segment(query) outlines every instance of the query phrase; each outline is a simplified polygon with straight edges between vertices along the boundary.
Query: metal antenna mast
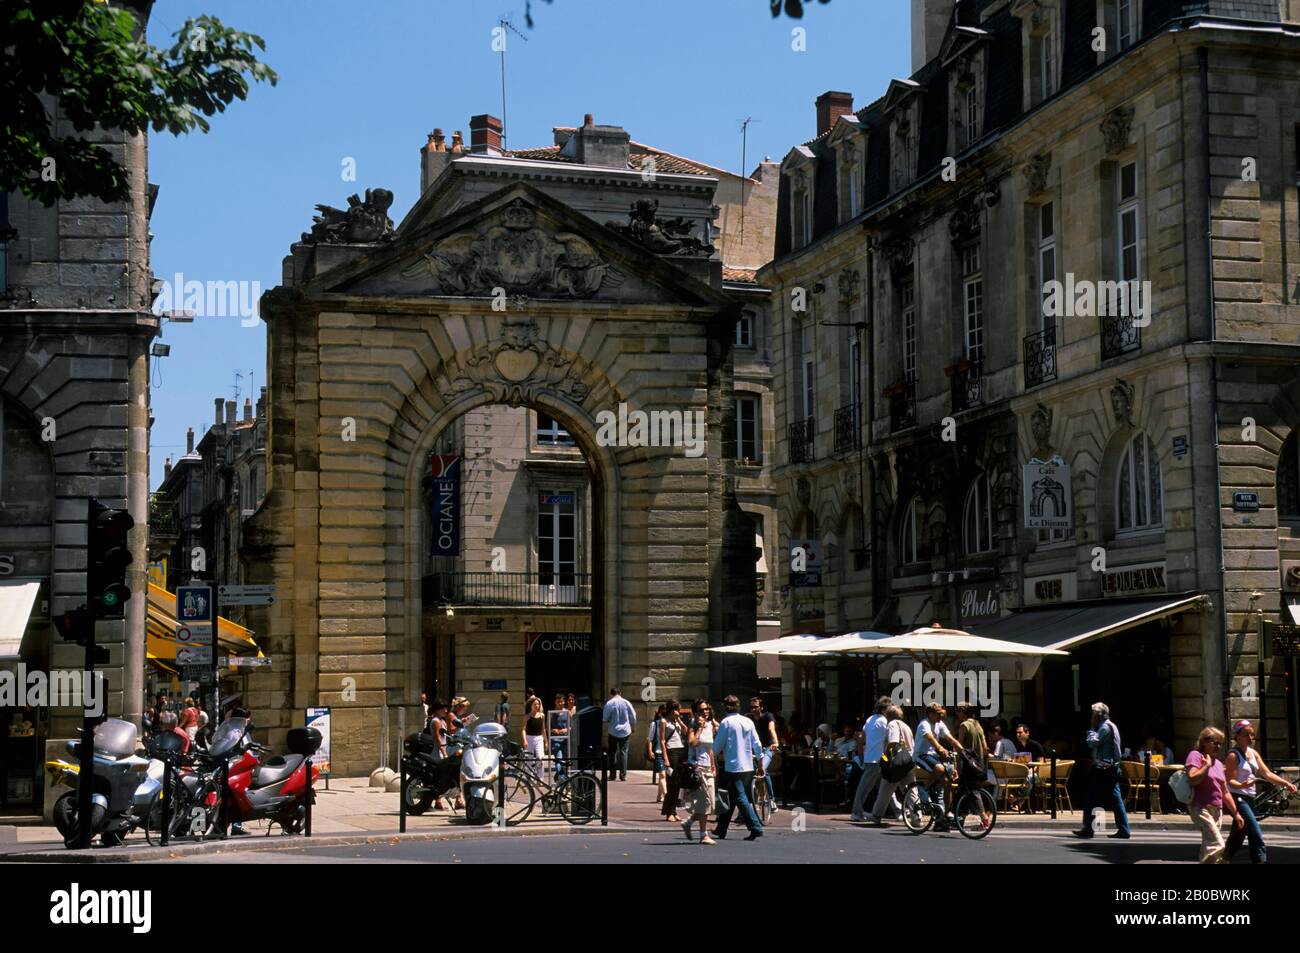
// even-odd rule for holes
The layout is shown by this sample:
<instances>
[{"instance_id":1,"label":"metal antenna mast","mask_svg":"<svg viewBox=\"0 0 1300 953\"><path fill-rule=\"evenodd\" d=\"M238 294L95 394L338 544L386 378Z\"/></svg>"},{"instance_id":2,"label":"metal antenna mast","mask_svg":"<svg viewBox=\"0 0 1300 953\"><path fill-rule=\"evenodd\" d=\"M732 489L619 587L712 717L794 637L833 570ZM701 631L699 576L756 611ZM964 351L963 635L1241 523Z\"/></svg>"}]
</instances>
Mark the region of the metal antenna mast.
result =
<instances>
[{"instance_id":1,"label":"metal antenna mast","mask_svg":"<svg viewBox=\"0 0 1300 953\"><path fill-rule=\"evenodd\" d=\"M750 116L740 120L742 135L742 160L740 169L741 185L740 230L740 241L743 246L744 236L745 206L746 201L745 188L747 161L747 129L749 124L759 121Z\"/></svg>"},{"instance_id":2,"label":"metal antenna mast","mask_svg":"<svg viewBox=\"0 0 1300 953\"><path fill-rule=\"evenodd\" d=\"M508 16L503 14L498 18L500 66L502 106L502 149L505 150L507 146L507 135L508 125L506 119L506 77L505 73L506 53L506 33L511 32L527 43L528 38L511 23Z\"/></svg>"}]
</instances>

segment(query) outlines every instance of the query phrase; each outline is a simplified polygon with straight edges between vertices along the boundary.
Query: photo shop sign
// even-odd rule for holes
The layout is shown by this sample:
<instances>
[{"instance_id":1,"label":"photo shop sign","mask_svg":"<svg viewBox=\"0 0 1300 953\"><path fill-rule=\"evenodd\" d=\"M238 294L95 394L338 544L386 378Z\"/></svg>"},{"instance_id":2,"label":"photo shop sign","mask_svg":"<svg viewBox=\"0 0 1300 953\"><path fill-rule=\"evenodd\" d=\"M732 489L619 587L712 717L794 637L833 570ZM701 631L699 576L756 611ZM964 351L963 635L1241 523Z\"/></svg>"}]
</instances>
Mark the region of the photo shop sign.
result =
<instances>
[{"instance_id":1,"label":"photo shop sign","mask_svg":"<svg viewBox=\"0 0 1300 953\"><path fill-rule=\"evenodd\" d=\"M1024 526L1029 529L1069 529L1073 524L1071 479L1070 468L1058 457L1048 462L1032 459L1024 465L1022 475Z\"/></svg>"},{"instance_id":2,"label":"photo shop sign","mask_svg":"<svg viewBox=\"0 0 1300 953\"><path fill-rule=\"evenodd\" d=\"M432 556L460 556L460 502L461 456L453 454L431 454L430 461L432 482L431 500Z\"/></svg>"}]
</instances>

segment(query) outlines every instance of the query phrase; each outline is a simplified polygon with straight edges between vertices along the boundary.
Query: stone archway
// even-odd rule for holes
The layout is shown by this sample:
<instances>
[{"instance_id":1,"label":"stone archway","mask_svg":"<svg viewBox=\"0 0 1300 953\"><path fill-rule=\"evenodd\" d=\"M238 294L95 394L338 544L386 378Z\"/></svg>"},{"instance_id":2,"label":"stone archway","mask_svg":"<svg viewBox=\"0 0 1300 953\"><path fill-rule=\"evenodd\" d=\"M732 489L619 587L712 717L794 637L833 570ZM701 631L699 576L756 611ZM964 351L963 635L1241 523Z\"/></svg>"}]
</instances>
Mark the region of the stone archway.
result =
<instances>
[{"instance_id":1,"label":"stone archway","mask_svg":"<svg viewBox=\"0 0 1300 953\"><path fill-rule=\"evenodd\" d=\"M722 461L723 423L732 389L730 348L738 302L529 185L516 183L433 221L406 223L393 242L377 246L294 246L293 286L268 293L261 308L269 333L268 495L246 533L252 581L277 585L277 602L251 620L277 661L249 687L258 726L283 731L311 704L334 708L332 760L337 774L365 774L377 764L382 713L404 707L413 725L420 687L420 476L436 434L468 410L494 403L539 408L571 427L601 487L601 626L606 636L603 691L617 683L635 703L649 678L661 697L714 691L705 646L753 639L753 581L727 532L727 464ZM702 414L705 435L694 456L681 444L598 439L600 415L626 412ZM528 277L527 296L508 300L480 286L486 269L498 280L511 280L515 257L557 255L545 280Z\"/></svg>"}]
</instances>

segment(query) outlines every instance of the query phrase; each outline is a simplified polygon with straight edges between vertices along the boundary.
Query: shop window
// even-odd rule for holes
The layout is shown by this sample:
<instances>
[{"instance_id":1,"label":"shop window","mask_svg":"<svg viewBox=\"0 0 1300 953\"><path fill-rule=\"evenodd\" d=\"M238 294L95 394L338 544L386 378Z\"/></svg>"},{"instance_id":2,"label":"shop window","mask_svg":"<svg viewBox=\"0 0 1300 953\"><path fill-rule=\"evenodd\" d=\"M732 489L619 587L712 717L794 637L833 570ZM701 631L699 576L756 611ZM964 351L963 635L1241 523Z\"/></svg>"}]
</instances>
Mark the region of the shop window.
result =
<instances>
[{"instance_id":1,"label":"shop window","mask_svg":"<svg viewBox=\"0 0 1300 953\"><path fill-rule=\"evenodd\" d=\"M982 473L976 477L968 491L963 511L963 550L968 555L991 551L993 547L993 521L990 489L987 475Z\"/></svg>"},{"instance_id":2,"label":"shop window","mask_svg":"<svg viewBox=\"0 0 1300 953\"><path fill-rule=\"evenodd\" d=\"M1161 468L1154 446L1144 433L1138 433L1127 442L1118 472L1116 491L1116 530L1121 533L1157 528L1163 525L1163 512Z\"/></svg>"}]
</instances>

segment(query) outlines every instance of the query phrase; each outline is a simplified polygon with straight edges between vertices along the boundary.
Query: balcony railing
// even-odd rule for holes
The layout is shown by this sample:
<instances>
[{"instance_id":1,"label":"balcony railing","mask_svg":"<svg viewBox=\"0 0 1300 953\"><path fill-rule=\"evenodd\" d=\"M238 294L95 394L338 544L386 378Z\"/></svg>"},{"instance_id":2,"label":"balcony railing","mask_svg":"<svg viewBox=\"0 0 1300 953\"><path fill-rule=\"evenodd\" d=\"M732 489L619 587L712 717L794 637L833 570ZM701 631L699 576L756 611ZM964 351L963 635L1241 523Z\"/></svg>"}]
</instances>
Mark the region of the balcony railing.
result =
<instances>
[{"instance_id":1,"label":"balcony railing","mask_svg":"<svg viewBox=\"0 0 1300 953\"><path fill-rule=\"evenodd\" d=\"M426 609L443 605L460 606L591 606L591 573L485 572L436 572L423 577L422 596Z\"/></svg>"},{"instance_id":2,"label":"balcony railing","mask_svg":"<svg viewBox=\"0 0 1300 953\"><path fill-rule=\"evenodd\" d=\"M794 464L814 462L815 457L814 450L815 418L810 417L805 419L792 422L788 427L789 462Z\"/></svg>"},{"instance_id":3,"label":"balcony railing","mask_svg":"<svg viewBox=\"0 0 1300 953\"><path fill-rule=\"evenodd\" d=\"M860 417L857 405L851 404L839 408L835 411L833 424L834 440L834 452L838 454L852 451L860 448L861 444L860 425Z\"/></svg>"},{"instance_id":4,"label":"balcony railing","mask_svg":"<svg viewBox=\"0 0 1300 953\"><path fill-rule=\"evenodd\" d=\"M1055 380L1057 376L1056 351L1056 330L1054 326L1025 337L1023 342L1025 385L1027 389Z\"/></svg>"},{"instance_id":5,"label":"balcony railing","mask_svg":"<svg viewBox=\"0 0 1300 953\"><path fill-rule=\"evenodd\" d=\"M984 379L982 375L982 361L963 360L954 368L952 376L952 412L956 413L970 409L984 403Z\"/></svg>"},{"instance_id":6,"label":"balcony railing","mask_svg":"<svg viewBox=\"0 0 1300 953\"><path fill-rule=\"evenodd\" d=\"M1141 348L1141 327L1134 325L1134 314L1110 315L1102 317L1102 360L1114 358Z\"/></svg>"},{"instance_id":7,"label":"balcony railing","mask_svg":"<svg viewBox=\"0 0 1300 953\"><path fill-rule=\"evenodd\" d=\"M149 532L152 537L174 537L178 535L178 525L174 506L163 504L156 501L151 501L149 513Z\"/></svg>"},{"instance_id":8,"label":"balcony railing","mask_svg":"<svg viewBox=\"0 0 1300 953\"><path fill-rule=\"evenodd\" d=\"M916 381L909 379L892 387L889 394L890 408L891 432L897 432L916 426L917 421L916 408Z\"/></svg>"}]
</instances>

